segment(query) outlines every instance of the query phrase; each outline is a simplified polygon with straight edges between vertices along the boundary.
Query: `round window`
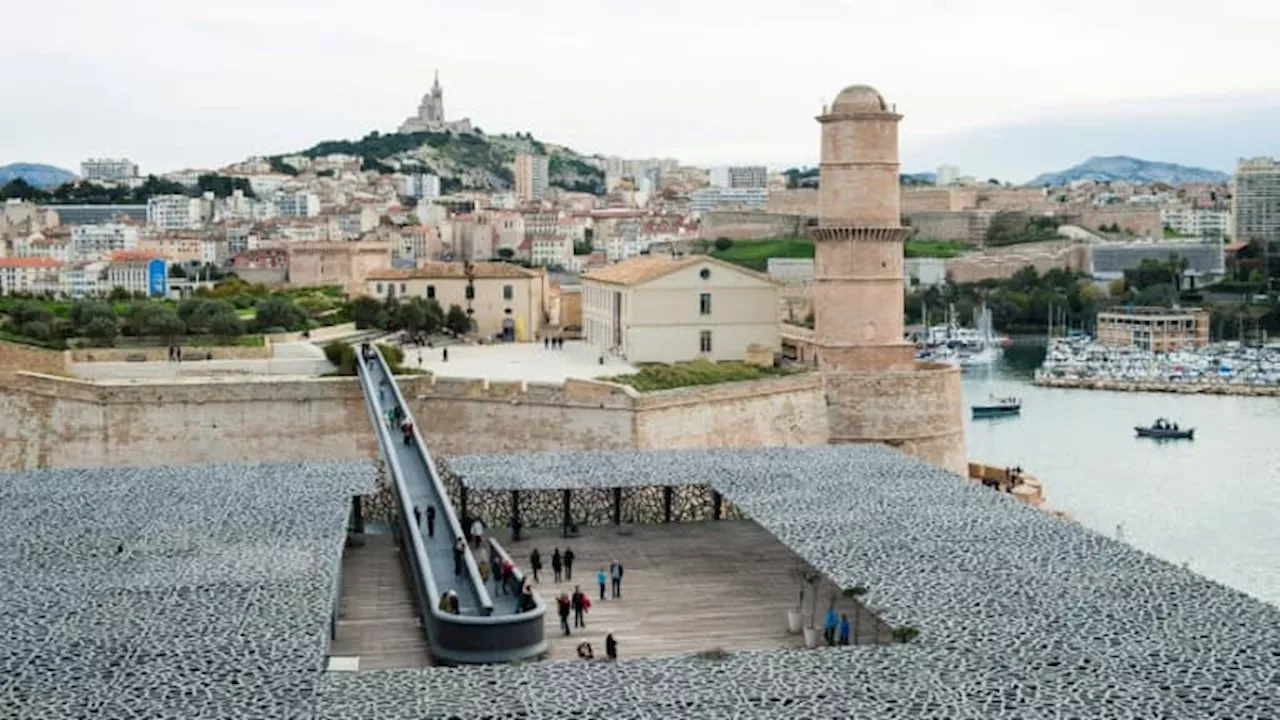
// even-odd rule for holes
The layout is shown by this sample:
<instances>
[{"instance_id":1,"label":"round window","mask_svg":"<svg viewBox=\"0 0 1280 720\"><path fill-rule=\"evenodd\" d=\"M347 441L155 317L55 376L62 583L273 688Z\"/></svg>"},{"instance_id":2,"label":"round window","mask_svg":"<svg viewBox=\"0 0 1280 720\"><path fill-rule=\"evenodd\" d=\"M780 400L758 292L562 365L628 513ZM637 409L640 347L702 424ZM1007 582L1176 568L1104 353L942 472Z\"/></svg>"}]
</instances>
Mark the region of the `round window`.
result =
<instances>
[{"instance_id":1,"label":"round window","mask_svg":"<svg viewBox=\"0 0 1280 720\"><path fill-rule=\"evenodd\" d=\"M709 268L704 268L699 272L701 279L706 280L710 278L711 272Z\"/></svg>"}]
</instances>

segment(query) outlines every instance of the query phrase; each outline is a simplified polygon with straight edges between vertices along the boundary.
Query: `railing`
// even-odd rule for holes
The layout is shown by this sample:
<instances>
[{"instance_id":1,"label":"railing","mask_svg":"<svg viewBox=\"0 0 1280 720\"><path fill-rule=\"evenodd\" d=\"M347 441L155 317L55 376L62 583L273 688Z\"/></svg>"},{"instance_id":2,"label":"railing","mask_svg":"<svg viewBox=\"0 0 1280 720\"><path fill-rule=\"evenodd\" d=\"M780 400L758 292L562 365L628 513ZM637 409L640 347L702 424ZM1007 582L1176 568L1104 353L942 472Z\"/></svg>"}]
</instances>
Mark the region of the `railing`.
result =
<instances>
[{"instance_id":1,"label":"railing","mask_svg":"<svg viewBox=\"0 0 1280 720\"><path fill-rule=\"evenodd\" d=\"M535 596L535 608L519 613L517 601L496 611L470 549L464 554L467 582L472 583L479 599L481 615L456 615L439 610L440 587L434 575L422 536L413 514L413 497L395 449L394 440L381 418L377 386L370 374L370 363L375 364L388 381L388 388L414 427L415 452L420 453L427 471L426 481L431 484L439 500L437 506L454 538L466 537L423 439L420 427L411 414L384 358L377 351L369 362L357 351L356 361L367 408L391 477L397 513L396 527L404 548L415 596L433 657L440 662L450 664L498 663L538 657L546 653L547 645L544 634L545 605Z\"/></svg>"}]
</instances>

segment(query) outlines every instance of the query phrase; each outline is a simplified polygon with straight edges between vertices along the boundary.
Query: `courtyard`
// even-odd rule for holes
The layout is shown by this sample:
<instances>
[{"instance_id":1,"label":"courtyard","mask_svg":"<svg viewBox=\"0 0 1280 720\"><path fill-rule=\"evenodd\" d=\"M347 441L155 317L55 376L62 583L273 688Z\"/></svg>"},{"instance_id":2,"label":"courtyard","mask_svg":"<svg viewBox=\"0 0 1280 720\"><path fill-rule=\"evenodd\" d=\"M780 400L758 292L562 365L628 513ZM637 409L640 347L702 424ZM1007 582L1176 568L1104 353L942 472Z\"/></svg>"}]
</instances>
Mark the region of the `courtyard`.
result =
<instances>
[{"instance_id":1,"label":"courtyard","mask_svg":"<svg viewBox=\"0 0 1280 720\"><path fill-rule=\"evenodd\" d=\"M404 346L404 366L429 371L442 377L465 378L485 378L496 381L521 381L560 384L569 379L589 379L606 376L636 373L637 368L619 358L606 356L602 366L599 353L581 341L566 341L562 348L552 350L539 343L510 343L490 345L448 345L448 361L443 360L443 347L425 348Z\"/></svg>"}]
</instances>

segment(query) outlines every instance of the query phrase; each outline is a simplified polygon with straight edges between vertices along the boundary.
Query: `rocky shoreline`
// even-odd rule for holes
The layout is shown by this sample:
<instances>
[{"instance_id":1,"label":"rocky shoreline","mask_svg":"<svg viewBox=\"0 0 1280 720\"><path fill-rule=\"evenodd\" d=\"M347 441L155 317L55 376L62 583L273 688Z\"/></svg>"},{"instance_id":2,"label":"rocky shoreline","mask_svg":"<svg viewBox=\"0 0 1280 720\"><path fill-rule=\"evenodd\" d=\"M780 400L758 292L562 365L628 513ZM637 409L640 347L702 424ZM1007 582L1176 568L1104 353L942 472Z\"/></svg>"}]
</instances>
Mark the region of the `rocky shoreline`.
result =
<instances>
[{"instance_id":1,"label":"rocky shoreline","mask_svg":"<svg viewBox=\"0 0 1280 720\"><path fill-rule=\"evenodd\" d=\"M1032 381L1034 385L1046 387L1133 392L1151 392L1189 394L1273 397L1280 396L1280 386L1205 382L1175 382L1156 380L1146 380L1142 381L1095 378L1049 377L1039 376Z\"/></svg>"}]
</instances>

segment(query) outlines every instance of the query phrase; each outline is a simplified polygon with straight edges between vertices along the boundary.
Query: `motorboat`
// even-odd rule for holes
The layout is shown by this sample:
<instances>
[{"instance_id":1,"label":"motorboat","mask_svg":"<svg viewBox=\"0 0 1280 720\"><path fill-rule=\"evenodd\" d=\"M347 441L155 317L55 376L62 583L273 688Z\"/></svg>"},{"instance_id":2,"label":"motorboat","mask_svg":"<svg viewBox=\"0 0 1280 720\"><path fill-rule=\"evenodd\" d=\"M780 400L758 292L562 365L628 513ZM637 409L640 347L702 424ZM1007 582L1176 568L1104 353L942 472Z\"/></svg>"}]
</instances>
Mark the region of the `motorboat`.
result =
<instances>
[{"instance_id":1,"label":"motorboat","mask_svg":"<svg viewBox=\"0 0 1280 720\"><path fill-rule=\"evenodd\" d=\"M992 402L988 404L971 406L972 417L975 419L1020 416L1022 404L1020 399L1011 397L1001 398L992 397Z\"/></svg>"},{"instance_id":2,"label":"motorboat","mask_svg":"<svg viewBox=\"0 0 1280 720\"><path fill-rule=\"evenodd\" d=\"M1176 424L1161 418L1148 427L1136 426L1134 429L1138 437L1161 439L1194 439L1195 428L1181 428Z\"/></svg>"}]
</instances>

